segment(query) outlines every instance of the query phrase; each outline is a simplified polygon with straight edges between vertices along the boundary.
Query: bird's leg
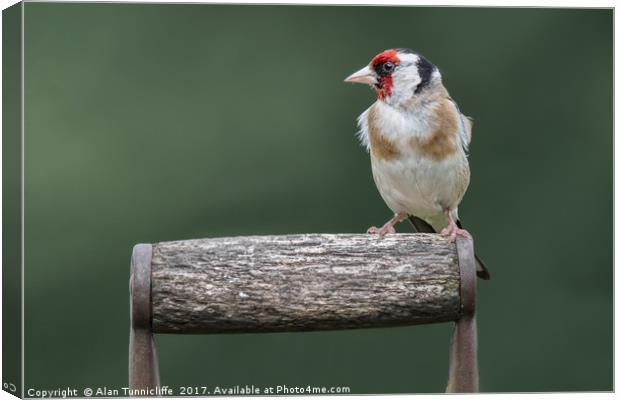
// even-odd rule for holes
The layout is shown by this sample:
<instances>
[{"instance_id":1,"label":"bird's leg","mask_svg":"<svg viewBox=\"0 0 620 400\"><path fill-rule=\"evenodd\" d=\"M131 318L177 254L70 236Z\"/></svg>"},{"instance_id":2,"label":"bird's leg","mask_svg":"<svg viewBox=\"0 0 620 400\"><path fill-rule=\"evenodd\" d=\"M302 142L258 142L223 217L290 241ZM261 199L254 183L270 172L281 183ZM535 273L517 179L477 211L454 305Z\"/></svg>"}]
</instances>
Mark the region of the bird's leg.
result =
<instances>
[{"instance_id":1,"label":"bird's leg","mask_svg":"<svg viewBox=\"0 0 620 400\"><path fill-rule=\"evenodd\" d=\"M380 228L373 226L367 229L367 233L374 234L378 234L382 237L389 233L391 234L396 233L394 225L399 222L406 218L407 218L407 214L395 214L395 216L388 221Z\"/></svg>"},{"instance_id":2,"label":"bird's leg","mask_svg":"<svg viewBox=\"0 0 620 400\"><path fill-rule=\"evenodd\" d=\"M445 236L449 236L454 239L457 235L472 239L470 233L464 229L460 229L452 217L450 210L444 210L449 222L448 226L441 231L441 235Z\"/></svg>"}]
</instances>

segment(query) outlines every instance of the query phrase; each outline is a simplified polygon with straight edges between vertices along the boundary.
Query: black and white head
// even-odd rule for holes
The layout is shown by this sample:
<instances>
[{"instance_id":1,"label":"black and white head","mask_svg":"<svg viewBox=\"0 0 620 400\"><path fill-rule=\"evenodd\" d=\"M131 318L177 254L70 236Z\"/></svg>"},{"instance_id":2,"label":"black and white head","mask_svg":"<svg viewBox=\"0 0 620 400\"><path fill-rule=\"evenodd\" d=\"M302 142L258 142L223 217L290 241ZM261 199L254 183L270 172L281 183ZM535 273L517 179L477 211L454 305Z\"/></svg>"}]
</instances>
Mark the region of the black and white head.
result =
<instances>
[{"instance_id":1,"label":"black and white head","mask_svg":"<svg viewBox=\"0 0 620 400\"><path fill-rule=\"evenodd\" d=\"M344 82L364 83L374 87L378 99L392 105L397 105L408 102L417 97L422 97L437 87L442 87L441 80L441 75L437 67L423 56L411 50L402 48L396 48L383 51L375 56L368 65L346 78Z\"/></svg>"}]
</instances>

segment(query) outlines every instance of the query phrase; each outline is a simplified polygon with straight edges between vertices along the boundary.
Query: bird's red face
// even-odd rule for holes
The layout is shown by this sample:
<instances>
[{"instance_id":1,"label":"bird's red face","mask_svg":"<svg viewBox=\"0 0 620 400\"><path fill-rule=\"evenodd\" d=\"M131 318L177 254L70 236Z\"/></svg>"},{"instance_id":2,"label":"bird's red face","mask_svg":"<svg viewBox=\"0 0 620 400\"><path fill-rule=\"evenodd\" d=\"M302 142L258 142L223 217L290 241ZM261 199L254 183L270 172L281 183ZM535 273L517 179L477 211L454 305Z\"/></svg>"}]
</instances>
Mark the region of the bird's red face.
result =
<instances>
[{"instance_id":1,"label":"bird's red face","mask_svg":"<svg viewBox=\"0 0 620 400\"><path fill-rule=\"evenodd\" d=\"M381 100L391 95L394 82L392 74L395 69L400 63L399 55L397 49L389 49L378 54L371 60L370 64L345 79L346 82L363 83L373 85L377 94L377 98Z\"/></svg>"},{"instance_id":2,"label":"bird's red face","mask_svg":"<svg viewBox=\"0 0 620 400\"><path fill-rule=\"evenodd\" d=\"M430 87L433 82L441 82L441 76L438 70L431 62L421 55L411 50L403 48L396 48L383 51L375 56L368 65L346 78L345 82L350 82L368 84L375 89L378 99L392 105L401 104L410 100L414 97L427 93L426 88Z\"/></svg>"},{"instance_id":3,"label":"bird's red face","mask_svg":"<svg viewBox=\"0 0 620 400\"><path fill-rule=\"evenodd\" d=\"M396 67L400 62L397 51L393 49L389 49L380 53L373 58L370 64L370 66L375 72L377 76L377 82L374 86L378 99L383 99L391 95L393 84L393 80L392 73Z\"/></svg>"}]
</instances>

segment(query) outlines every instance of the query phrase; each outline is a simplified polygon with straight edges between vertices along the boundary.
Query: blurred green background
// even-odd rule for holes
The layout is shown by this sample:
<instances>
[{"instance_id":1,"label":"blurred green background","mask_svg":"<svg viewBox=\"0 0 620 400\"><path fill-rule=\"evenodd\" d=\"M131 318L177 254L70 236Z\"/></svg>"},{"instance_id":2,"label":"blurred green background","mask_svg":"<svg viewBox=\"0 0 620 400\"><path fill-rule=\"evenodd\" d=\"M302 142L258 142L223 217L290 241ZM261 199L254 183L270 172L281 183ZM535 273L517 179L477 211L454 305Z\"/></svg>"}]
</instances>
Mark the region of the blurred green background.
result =
<instances>
[{"instance_id":1,"label":"blurred green background","mask_svg":"<svg viewBox=\"0 0 620 400\"><path fill-rule=\"evenodd\" d=\"M373 185L368 156L355 139L355 118L375 99L370 89L343 83L344 77L366 64L375 53L393 46L417 49L441 68L446 86L465 114L476 118L471 153L472 183L459 211L464 222L475 235L477 250L489 264L494 280L478 284L481 391L537 391L612 390L612 10L276 6L248 6L25 3L25 90L26 388L127 386L129 257L135 243L218 236L318 232L361 232L391 216ZM451 324L426 326L352 331L251 335L157 336L162 382L168 385L349 385L353 393L443 392L446 382ZM413 230L404 222L399 231Z\"/></svg>"}]
</instances>

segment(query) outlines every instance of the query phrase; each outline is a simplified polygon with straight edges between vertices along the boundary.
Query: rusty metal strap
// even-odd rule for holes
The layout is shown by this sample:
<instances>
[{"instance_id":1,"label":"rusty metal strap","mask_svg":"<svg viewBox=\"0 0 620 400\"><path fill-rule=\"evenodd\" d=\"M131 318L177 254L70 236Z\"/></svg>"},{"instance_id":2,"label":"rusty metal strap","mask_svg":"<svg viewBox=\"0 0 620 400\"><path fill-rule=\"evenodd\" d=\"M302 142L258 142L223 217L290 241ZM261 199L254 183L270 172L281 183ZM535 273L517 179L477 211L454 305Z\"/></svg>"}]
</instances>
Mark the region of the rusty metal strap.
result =
<instances>
[{"instance_id":1,"label":"rusty metal strap","mask_svg":"<svg viewBox=\"0 0 620 400\"><path fill-rule=\"evenodd\" d=\"M156 389L160 384L158 363L151 326L151 266L152 246L148 244L139 244L134 247L131 265L130 290L130 316L131 320L130 327L129 354L129 385L131 389L136 389L148 392Z\"/></svg>"},{"instance_id":2,"label":"rusty metal strap","mask_svg":"<svg viewBox=\"0 0 620 400\"><path fill-rule=\"evenodd\" d=\"M149 244L139 244L134 247L131 263L130 292L130 309L132 326L135 328L150 328L151 324L151 260L152 246Z\"/></svg>"},{"instance_id":3,"label":"rusty metal strap","mask_svg":"<svg viewBox=\"0 0 620 400\"><path fill-rule=\"evenodd\" d=\"M460 295L461 293L461 308L463 316L472 316L475 314L476 302L476 285L477 281L475 260L473 240L458 236L456 242L459 266L461 275Z\"/></svg>"},{"instance_id":4,"label":"rusty metal strap","mask_svg":"<svg viewBox=\"0 0 620 400\"><path fill-rule=\"evenodd\" d=\"M450 361L448 385L446 391L452 393L479 392L479 379L477 355L477 331L475 313L476 287L477 280L473 242L471 239L458 236L456 241L461 277L460 293L462 317L455 323L450 352Z\"/></svg>"}]
</instances>

